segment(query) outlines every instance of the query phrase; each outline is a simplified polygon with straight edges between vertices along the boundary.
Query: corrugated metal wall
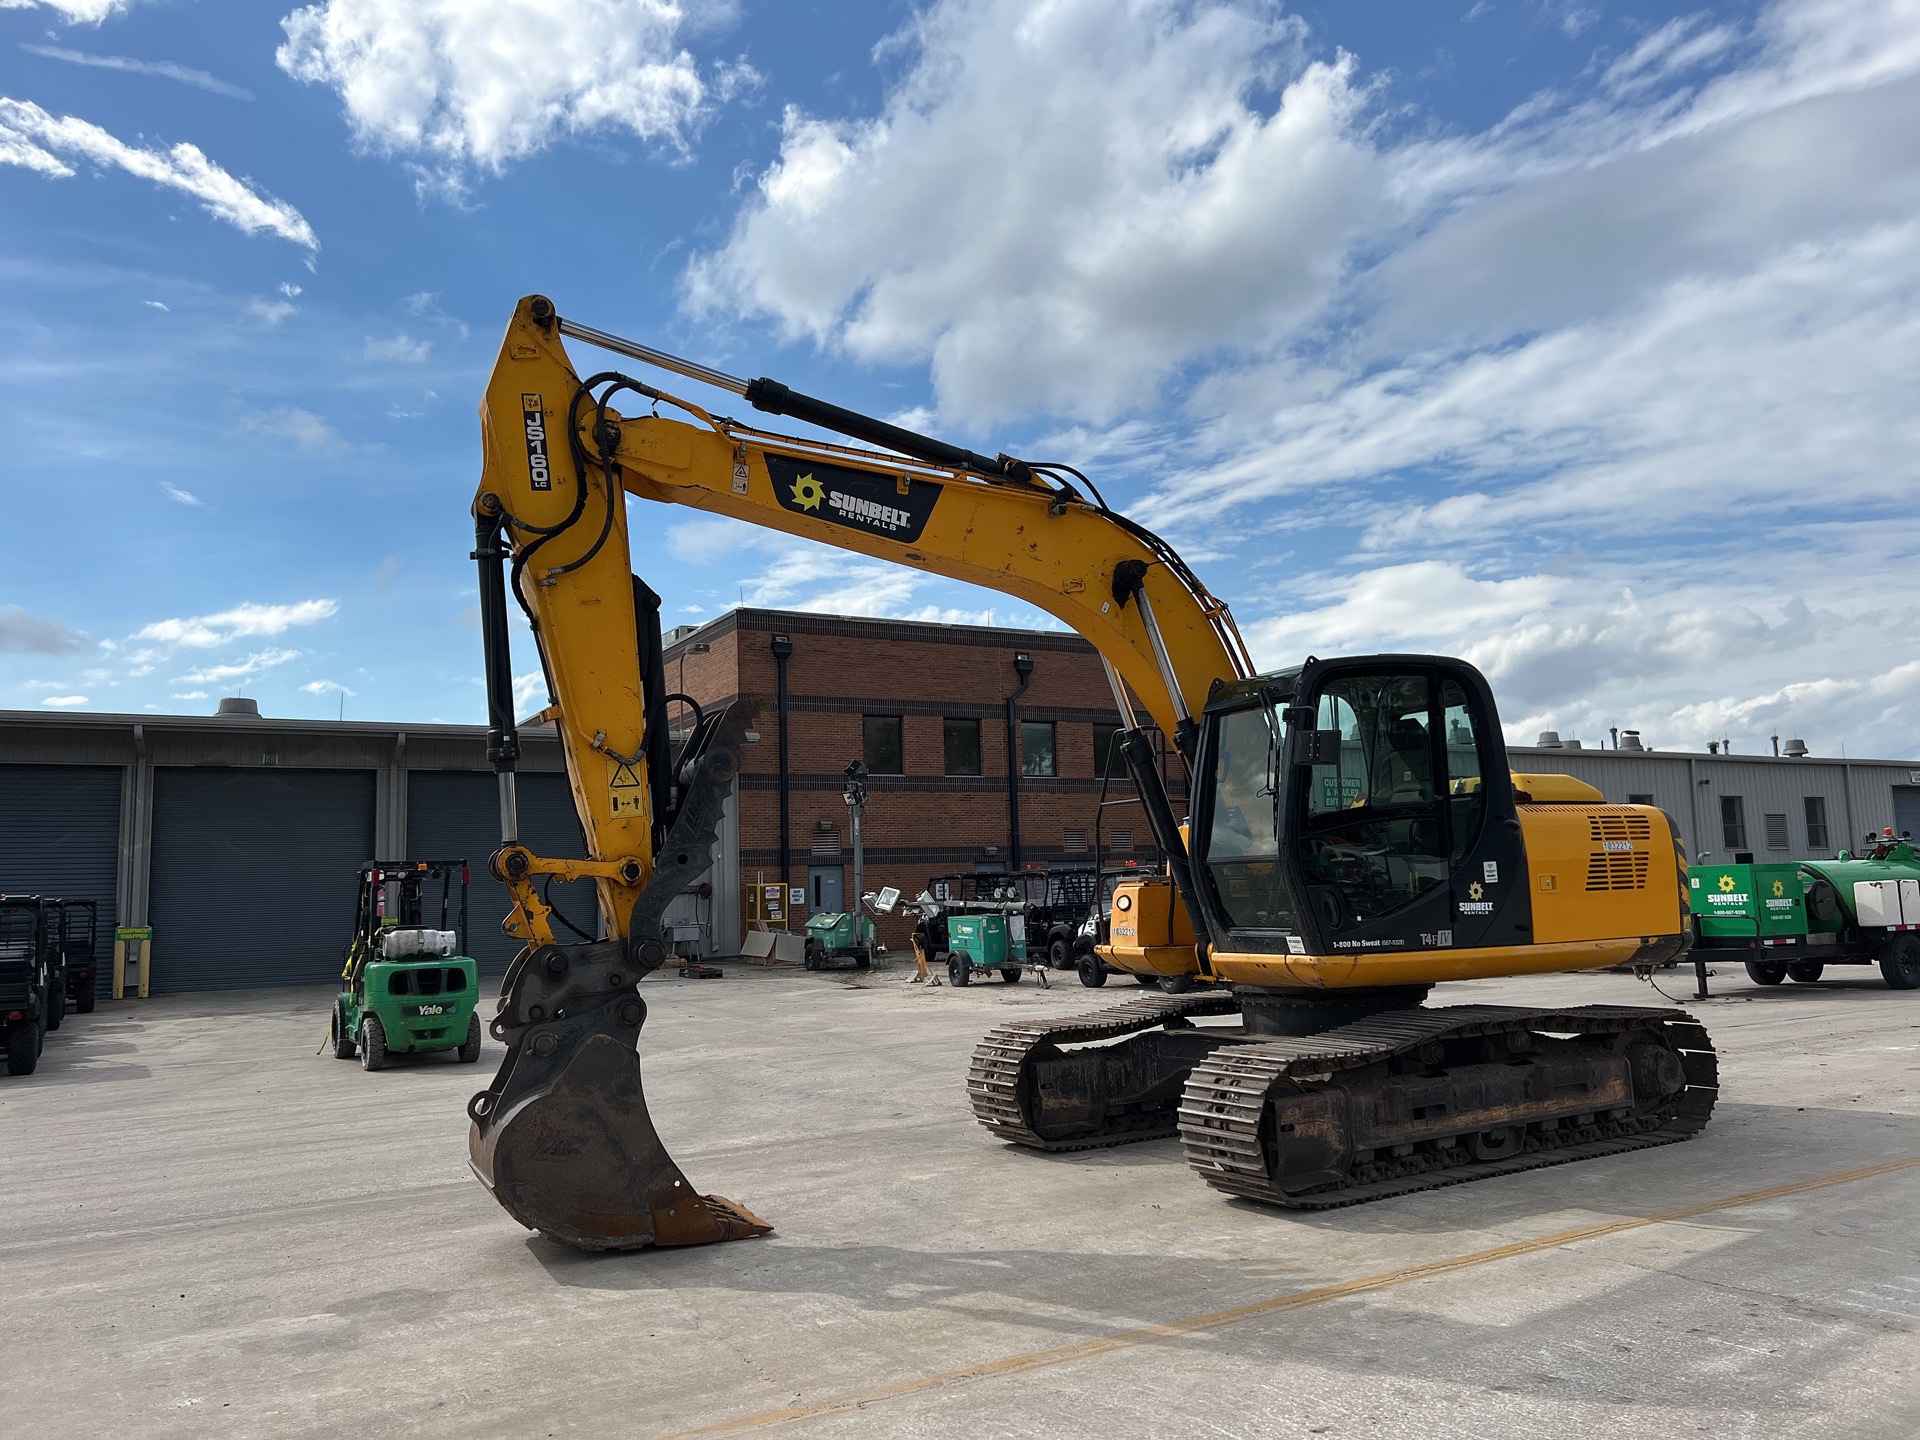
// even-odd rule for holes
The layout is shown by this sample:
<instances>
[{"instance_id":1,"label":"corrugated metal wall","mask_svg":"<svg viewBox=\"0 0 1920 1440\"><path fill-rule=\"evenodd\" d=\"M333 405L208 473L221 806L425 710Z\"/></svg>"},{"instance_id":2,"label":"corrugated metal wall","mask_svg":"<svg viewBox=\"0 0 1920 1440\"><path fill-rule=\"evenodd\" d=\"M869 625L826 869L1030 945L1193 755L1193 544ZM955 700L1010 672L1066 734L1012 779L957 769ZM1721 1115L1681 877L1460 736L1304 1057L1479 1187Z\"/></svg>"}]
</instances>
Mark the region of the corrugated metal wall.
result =
<instances>
[{"instance_id":1,"label":"corrugated metal wall","mask_svg":"<svg viewBox=\"0 0 1920 1440\"><path fill-rule=\"evenodd\" d=\"M116 917L118 844L123 768L115 766L0 766L0 891L94 900L98 908L98 948L96 958L96 994L110 995L112 944Z\"/></svg>"},{"instance_id":2,"label":"corrugated metal wall","mask_svg":"<svg viewBox=\"0 0 1920 1440\"><path fill-rule=\"evenodd\" d=\"M467 858L472 869L469 897L469 951L485 971L503 971L519 947L499 929L509 910L507 889L486 870L488 859L498 844L500 830L497 779L492 772L414 770L407 777L407 857L415 859ZM521 842L538 854L556 858L584 858L586 850L565 774L521 771L516 779ZM599 917L594 888L587 883L554 884L550 895L561 911L583 929L598 935Z\"/></svg>"},{"instance_id":3,"label":"corrugated metal wall","mask_svg":"<svg viewBox=\"0 0 1920 1440\"><path fill-rule=\"evenodd\" d=\"M376 787L372 771L163 767L155 771L150 916L153 932L153 992L157 993L337 981L352 929L358 867L373 857Z\"/></svg>"},{"instance_id":4,"label":"corrugated metal wall","mask_svg":"<svg viewBox=\"0 0 1920 1440\"><path fill-rule=\"evenodd\" d=\"M1509 752L1513 769L1523 773L1565 773L1597 786L1611 802L1624 803L1637 795L1648 795L1677 822L1692 859L1730 860L1733 852L1723 827L1723 798L1738 797L1745 824L1747 847L1758 861L1831 857L1838 848L1857 847L1866 832L1894 822L1892 799L1898 792L1890 782L1907 779L1907 772L1887 765L1839 760L1672 754L1627 751L1515 749ZM1822 800L1827 823L1827 845L1817 846L1808 828L1807 798ZM1786 846L1771 846L1767 816L1785 818Z\"/></svg>"}]
</instances>

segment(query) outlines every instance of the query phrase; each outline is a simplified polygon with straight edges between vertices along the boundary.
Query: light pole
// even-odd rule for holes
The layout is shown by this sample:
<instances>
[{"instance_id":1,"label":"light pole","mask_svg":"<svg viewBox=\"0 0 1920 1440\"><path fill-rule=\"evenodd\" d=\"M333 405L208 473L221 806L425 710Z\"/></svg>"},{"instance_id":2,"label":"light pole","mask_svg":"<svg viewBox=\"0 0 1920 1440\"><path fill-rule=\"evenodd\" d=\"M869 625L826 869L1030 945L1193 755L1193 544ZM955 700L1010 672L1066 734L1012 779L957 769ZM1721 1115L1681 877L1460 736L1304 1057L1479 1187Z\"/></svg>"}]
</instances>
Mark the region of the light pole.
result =
<instances>
[{"instance_id":1,"label":"light pole","mask_svg":"<svg viewBox=\"0 0 1920 1440\"><path fill-rule=\"evenodd\" d=\"M863 897L864 893L864 861L862 831L862 814L868 798L867 784L868 768L861 760L855 759L847 764L844 770L843 800L849 810L851 839L853 854L853 903L850 908L855 915L864 917Z\"/></svg>"}]
</instances>

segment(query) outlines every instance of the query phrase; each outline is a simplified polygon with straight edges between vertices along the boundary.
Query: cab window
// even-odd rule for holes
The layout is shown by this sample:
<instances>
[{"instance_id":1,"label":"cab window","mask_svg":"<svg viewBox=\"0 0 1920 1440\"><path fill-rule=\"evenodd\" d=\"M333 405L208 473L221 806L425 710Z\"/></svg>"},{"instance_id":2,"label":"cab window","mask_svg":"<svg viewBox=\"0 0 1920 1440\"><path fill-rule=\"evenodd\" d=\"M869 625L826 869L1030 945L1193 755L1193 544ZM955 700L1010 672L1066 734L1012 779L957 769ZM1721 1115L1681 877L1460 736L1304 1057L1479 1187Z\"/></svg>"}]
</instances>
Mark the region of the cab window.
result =
<instances>
[{"instance_id":1,"label":"cab window","mask_svg":"<svg viewBox=\"0 0 1920 1440\"><path fill-rule=\"evenodd\" d=\"M1397 909L1446 882L1449 869L1436 742L1432 688L1424 673L1347 676L1330 682L1317 700L1316 728L1339 733L1338 759L1310 767L1298 847L1312 902L1324 924L1337 931Z\"/></svg>"},{"instance_id":2,"label":"cab window","mask_svg":"<svg viewBox=\"0 0 1920 1440\"><path fill-rule=\"evenodd\" d=\"M1448 678L1442 685L1443 727L1451 837L1451 858L1456 864L1467 856L1479 839L1484 823L1487 801L1479 755L1478 737L1466 694L1457 681Z\"/></svg>"},{"instance_id":3,"label":"cab window","mask_svg":"<svg viewBox=\"0 0 1920 1440\"><path fill-rule=\"evenodd\" d=\"M1293 909L1280 875L1277 803L1284 752L1283 711L1262 706L1222 715L1217 732L1207 849L1208 868L1217 898L1233 929L1281 929L1294 925Z\"/></svg>"}]
</instances>

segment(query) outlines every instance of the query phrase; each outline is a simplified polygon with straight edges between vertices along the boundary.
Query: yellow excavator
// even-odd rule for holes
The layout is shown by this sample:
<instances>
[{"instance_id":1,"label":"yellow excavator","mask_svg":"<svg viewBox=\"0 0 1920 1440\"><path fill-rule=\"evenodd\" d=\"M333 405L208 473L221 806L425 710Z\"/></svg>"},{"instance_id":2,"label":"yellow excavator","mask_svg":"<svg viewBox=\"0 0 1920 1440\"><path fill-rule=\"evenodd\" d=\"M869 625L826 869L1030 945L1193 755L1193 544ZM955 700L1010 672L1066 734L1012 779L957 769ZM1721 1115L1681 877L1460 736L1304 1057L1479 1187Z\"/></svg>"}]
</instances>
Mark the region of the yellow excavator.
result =
<instances>
[{"instance_id":1,"label":"yellow excavator","mask_svg":"<svg viewBox=\"0 0 1920 1440\"><path fill-rule=\"evenodd\" d=\"M661 926L668 901L706 869L748 718L737 706L671 734L656 595L632 573L625 497L689 506L1019 596L1084 635L1105 659L1130 771L1166 866L1115 891L1106 959L1157 991L1089 1015L1004 1025L981 1041L966 1081L975 1114L991 1133L1030 1149L1069 1150L1179 1134L1188 1162L1214 1188L1291 1209L1321 1208L1681 1140L1704 1126L1717 1093L1716 1058L1704 1030L1683 1011L1640 1007L1425 1006L1436 982L1666 962L1690 943L1684 854L1661 810L1614 804L1572 778L1511 773L1491 689L1470 664L1429 654L1319 658L1258 674L1228 612L1166 542L1117 511L1072 467L976 453L757 379L748 381L560 317L544 296L517 306L481 406L484 458L475 514L491 757L499 779L502 843L490 866L515 899L506 928L522 942L489 1028L508 1053L492 1083L469 1102L471 1165L523 1225L585 1250L697 1244L766 1233L767 1223L737 1203L696 1192L662 1146L645 1104L637 1045L647 1009L638 984L668 957ZM518 842L509 596L533 625L560 740L591 859L540 857ZM707 384L844 440L785 436L721 415L615 369L579 376L567 339ZM596 883L606 936L557 940L543 888L557 878ZM1170 735L1191 779L1186 820L1173 814L1147 728Z\"/></svg>"}]
</instances>

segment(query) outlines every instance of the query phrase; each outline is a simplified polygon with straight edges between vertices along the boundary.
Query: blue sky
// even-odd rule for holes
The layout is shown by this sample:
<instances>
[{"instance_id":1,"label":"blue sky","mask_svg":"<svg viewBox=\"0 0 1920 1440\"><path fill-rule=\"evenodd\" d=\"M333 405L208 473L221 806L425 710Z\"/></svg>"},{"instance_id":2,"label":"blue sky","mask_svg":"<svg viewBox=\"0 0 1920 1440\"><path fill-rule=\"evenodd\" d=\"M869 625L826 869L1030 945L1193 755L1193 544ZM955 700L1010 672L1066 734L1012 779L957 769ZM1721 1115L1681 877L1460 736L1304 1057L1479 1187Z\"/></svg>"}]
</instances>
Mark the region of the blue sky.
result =
<instances>
[{"instance_id":1,"label":"blue sky","mask_svg":"<svg viewBox=\"0 0 1920 1440\"><path fill-rule=\"evenodd\" d=\"M415 721L481 718L467 513L478 461L474 407L512 302L539 290L577 319L986 447L1079 462L1116 503L1165 530L1233 607L1263 664L1379 647L1463 653L1492 674L1512 739L1631 725L1665 748L1803 735L1817 752L1920 756L1920 526L1913 521L1920 436L1920 0L1791 0L1701 7L1544 0L1275 5L1261 0L778 0L336 0L300 7L172 0L0 0L0 285L12 322L3 369L11 546L0 575L0 707L193 712L247 692L269 713ZM1001 598L705 517L635 506L635 563L683 624L740 603L1008 624L1039 619Z\"/></svg>"}]
</instances>

